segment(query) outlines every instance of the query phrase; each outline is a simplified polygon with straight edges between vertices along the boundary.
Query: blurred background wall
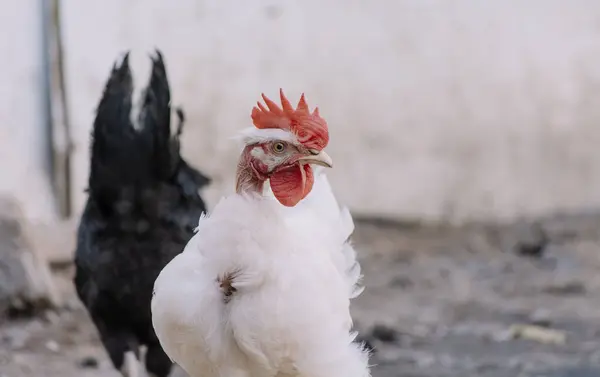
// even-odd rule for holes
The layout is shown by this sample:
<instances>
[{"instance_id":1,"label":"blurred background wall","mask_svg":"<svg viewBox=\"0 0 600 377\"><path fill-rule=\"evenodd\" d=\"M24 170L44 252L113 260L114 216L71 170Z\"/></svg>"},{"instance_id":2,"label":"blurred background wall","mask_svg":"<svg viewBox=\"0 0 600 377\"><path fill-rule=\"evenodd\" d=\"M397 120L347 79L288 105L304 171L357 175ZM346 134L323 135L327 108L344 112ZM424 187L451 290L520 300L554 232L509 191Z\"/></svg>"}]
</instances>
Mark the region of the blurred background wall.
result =
<instances>
[{"instance_id":1,"label":"blurred background wall","mask_svg":"<svg viewBox=\"0 0 600 377\"><path fill-rule=\"evenodd\" d=\"M112 63L128 49L133 49L132 66L144 86L149 72L148 53L156 46L164 52L172 86L174 103L184 106L188 121L184 136L184 154L215 181L207 192L210 205L223 193L232 191L234 170L240 148L229 138L250 123L249 113L262 91L274 98L280 86L295 100L303 90L311 107L318 104L331 129L330 153L336 164L330 175L337 193L358 214L411 219L453 221L498 219L600 207L600 1L506 1L310 0L177 0L108 0L91 2L60 0L60 20L68 131L73 147L70 153L70 197L75 215L82 209L88 170L88 144L95 108ZM48 114L43 110L44 95L41 5L31 1L17 3L1 0L0 18L13 32L0 43L4 67L0 95L0 194L16 195L30 218L51 218L58 215L50 187Z\"/></svg>"},{"instance_id":2,"label":"blurred background wall","mask_svg":"<svg viewBox=\"0 0 600 377\"><path fill-rule=\"evenodd\" d=\"M4 197L16 199L30 218L49 219L56 216L56 204L51 188L51 171L50 156L51 152L50 133L47 110L47 94L43 32L42 3L35 1L13 2L6 0L0 0L0 23L4 29L0 40L0 51L2 72L0 76L0 198Z\"/></svg>"}]
</instances>

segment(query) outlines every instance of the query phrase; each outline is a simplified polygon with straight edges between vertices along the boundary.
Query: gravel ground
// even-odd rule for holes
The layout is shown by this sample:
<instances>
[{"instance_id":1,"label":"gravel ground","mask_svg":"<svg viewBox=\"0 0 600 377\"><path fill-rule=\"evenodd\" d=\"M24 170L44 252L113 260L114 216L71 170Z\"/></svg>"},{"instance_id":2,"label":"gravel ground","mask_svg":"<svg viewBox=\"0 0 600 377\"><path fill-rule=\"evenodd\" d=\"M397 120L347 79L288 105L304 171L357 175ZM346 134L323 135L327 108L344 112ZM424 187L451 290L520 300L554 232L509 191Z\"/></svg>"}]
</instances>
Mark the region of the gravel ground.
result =
<instances>
[{"instance_id":1,"label":"gravel ground","mask_svg":"<svg viewBox=\"0 0 600 377\"><path fill-rule=\"evenodd\" d=\"M600 377L600 217L589 215L547 219L536 224L523 223L504 226L428 227L379 221L359 222L355 240L360 249L367 290L354 302L353 309L360 336L375 348L373 377L461 377L470 376L493 377L538 376L561 377ZM73 297L64 309L46 312L33 318L19 318L0 324L0 377L116 377L87 317ZM73 294L68 282L71 271L67 268L57 272L56 277L65 291Z\"/></svg>"}]
</instances>

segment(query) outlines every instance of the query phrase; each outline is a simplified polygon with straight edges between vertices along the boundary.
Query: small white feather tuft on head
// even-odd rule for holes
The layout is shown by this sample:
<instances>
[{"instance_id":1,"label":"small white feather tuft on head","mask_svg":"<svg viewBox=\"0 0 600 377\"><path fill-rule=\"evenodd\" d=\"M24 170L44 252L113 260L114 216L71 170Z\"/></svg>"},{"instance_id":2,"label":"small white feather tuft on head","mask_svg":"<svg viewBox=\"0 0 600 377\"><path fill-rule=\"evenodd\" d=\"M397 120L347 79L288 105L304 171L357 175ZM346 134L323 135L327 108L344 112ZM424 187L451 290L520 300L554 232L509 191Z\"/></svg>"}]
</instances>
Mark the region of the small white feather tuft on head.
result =
<instances>
[{"instance_id":1,"label":"small white feather tuft on head","mask_svg":"<svg viewBox=\"0 0 600 377\"><path fill-rule=\"evenodd\" d=\"M242 141L246 145L268 142L268 141L279 140L289 142L295 144L299 143L295 135L287 130L277 129L258 129L254 127L248 127L240 132L238 135L234 136L234 139Z\"/></svg>"}]
</instances>

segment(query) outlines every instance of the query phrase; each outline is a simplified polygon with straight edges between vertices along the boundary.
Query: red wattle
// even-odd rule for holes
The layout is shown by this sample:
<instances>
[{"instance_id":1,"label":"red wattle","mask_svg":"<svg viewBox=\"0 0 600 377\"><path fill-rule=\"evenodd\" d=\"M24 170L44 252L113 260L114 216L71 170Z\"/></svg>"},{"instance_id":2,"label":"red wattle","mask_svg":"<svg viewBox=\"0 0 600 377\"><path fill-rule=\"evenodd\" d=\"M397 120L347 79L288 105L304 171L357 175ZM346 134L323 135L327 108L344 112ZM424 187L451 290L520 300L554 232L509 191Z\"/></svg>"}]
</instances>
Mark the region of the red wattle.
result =
<instances>
[{"instance_id":1,"label":"red wattle","mask_svg":"<svg viewBox=\"0 0 600 377\"><path fill-rule=\"evenodd\" d=\"M279 202L284 206L293 207L311 191L314 183L314 178L312 168L308 165L295 165L287 169L282 170L271 175L270 180L271 189Z\"/></svg>"},{"instance_id":2,"label":"red wattle","mask_svg":"<svg viewBox=\"0 0 600 377\"><path fill-rule=\"evenodd\" d=\"M304 192L302 198L303 199L310 193L313 187L314 181L313 171L310 165L303 165L305 175L305 179Z\"/></svg>"}]
</instances>

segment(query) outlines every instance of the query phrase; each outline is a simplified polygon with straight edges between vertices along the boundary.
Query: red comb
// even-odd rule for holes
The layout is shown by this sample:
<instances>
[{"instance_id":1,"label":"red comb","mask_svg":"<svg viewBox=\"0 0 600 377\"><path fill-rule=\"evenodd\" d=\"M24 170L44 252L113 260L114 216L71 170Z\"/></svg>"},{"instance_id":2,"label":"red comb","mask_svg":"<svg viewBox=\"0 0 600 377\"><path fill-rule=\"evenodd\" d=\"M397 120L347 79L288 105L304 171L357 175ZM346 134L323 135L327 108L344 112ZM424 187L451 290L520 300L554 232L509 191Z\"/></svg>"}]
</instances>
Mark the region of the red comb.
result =
<instances>
[{"instance_id":1,"label":"red comb","mask_svg":"<svg viewBox=\"0 0 600 377\"><path fill-rule=\"evenodd\" d=\"M263 94L262 97L266 104L266 107L258 101L257 106L253 108L251 116L255 127L259 129L267 129L272 128L288 130L294 134L300 142L307 148L321 150L327 146L329 140L328 129L326 121L320 117L318 107L311 114L303 93L295 110L280 88L280 96L282 108Z\"/></svg>"}]
</instances>

